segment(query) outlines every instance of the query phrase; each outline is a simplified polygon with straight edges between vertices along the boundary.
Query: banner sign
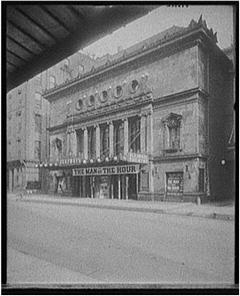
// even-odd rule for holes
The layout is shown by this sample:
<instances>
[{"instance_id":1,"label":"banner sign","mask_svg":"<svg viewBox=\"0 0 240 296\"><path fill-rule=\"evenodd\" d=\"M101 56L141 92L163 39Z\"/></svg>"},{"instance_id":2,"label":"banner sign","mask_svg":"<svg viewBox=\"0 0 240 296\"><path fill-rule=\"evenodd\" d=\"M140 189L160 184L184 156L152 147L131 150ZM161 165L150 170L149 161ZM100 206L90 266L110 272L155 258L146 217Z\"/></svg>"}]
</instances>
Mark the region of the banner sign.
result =
<instances>
[{"instance_id":1,"label":"banner sign","mask_svg":"<svg viewBox=\"0 0 240 296\"><path fill-rule=\"evenodd\" d=\"M127 155L127 161L132 162L140 163L144 164L148 164L149 161L148 156L147 154L136 153L130 152Z\"/></svg>"},{"instance_id":2,"label":"banner sign","mask_svg":"<svg viewBox=\"0 0 240 296\"><path fill-rule=\"evenodd\" d=\"M167 192L173 194L182 194L183 192L183 173L181 172L178 172L174 173L167 173Z\"/></svg>"},{"instance_id":3,"label":"banner sign","mask_svg":"<svg viewBox=\"0 0 240 296\"><path fill-rule=\"evenodd\" d=\"M135 174L139 172L139 165L120 165L122 166L118 166L98 167L94 167L82 168L78 168L72 169L73 175L74 176L88 176L105 175L109 175L128 174Z\"/></svg>"}]
</instances>

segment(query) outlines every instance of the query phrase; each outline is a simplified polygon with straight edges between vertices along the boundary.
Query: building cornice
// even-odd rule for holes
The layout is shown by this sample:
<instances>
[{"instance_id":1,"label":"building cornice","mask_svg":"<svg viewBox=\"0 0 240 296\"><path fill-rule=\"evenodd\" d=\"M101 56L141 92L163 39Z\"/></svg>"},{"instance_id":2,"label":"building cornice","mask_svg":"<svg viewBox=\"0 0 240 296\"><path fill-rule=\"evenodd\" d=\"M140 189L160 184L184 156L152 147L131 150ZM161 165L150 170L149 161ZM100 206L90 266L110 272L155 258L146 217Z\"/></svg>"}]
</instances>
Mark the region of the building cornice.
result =
<instances>
[{"instance_id":1,"label":"building cornice","mask_svg":"<svg viewBox=\"0 0 240 296\"><path fill-rule=\"evenodd\" d=\"M160 97L156 98L154 98L153 103L153 107L156 109L161 106L164 105L172 103L176 103L174 102L179 101L185 100L189 101L197 99L200 97L202 97L206 99L209 97L209 94L205 91L202 89L198 87L191 89L176 93ZM195 95L197 95L196 97L192 97Z\"/></svg>"}]
</instances>

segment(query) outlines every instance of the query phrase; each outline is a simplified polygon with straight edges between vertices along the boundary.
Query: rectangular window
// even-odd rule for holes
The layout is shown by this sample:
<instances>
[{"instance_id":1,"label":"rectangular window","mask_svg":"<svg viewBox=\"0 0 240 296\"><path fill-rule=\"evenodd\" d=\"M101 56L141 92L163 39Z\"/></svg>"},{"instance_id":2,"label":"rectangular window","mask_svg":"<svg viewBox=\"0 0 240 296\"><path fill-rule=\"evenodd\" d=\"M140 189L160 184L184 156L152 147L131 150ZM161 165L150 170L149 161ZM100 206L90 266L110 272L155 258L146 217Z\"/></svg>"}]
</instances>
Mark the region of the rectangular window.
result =
<instances>
[{"instance_id":1,"label":"rectangular window","mask_svg":"<svg viewBox=\"0 0 240 296\"><path fill-rule=\"evenodd\" d=\"M172 149L179 149L180 147L180 130L179 126L177 127L172 127L170 128L169 126L169 148Z\"/></svg>"},{"instance_id":2,"label":"rectangular window","mask_svg":"<svg viewBox=\"0 0 240 296\"><path fill-rule=\"evenodd\" d=\"M199 192L204 192L205 190L205 175L204 170L203 168L199 168Z\"/></svg>"},{"instance_id":3,"label":"rectangular window","mask_svg":"<svg viewBox=\"0 0 240 296\"><path fill-rule=\"evenodd\" d=\"M91 159L95 158L96 152L96 131L94 127L90 127L88 130L88 155L89 159Z\"/></svg>"},{"instance_id":4,"label":"rectangular window","mask_svg":"<svg viewBox=\"0 0 240 296\"><path fill-rule=\"evenodd\" d=\"M78 156L83 157L84 147L84 134L83 130L78 130L77 133L77 150Z\"/></svg>"},{"instance_id":5,"label":"rectangular window","mask_svg":"<svg viewBox=\"0 0 240 296\"><path fill-rule=\"evenodd\" d=\"M42 107L42 97L40 93L35 93L35 105L36 109L41 109Z\"/></svg>"},{"instance_id":6,"label":"rectangular window","mask_svg":"<svg viewBox=\"0 0 240 296\"><path fill-rule=\"evenodd\" d=\"M170 173L166 173L167 181L167 193L175 195L182 194L183 192L183 172L168 172Z\"/></svg>"},{"instance_id":7,"label":"rectangular window","mask_svg":"<svg viewBox=\"0 0 240 296\"><path fill-rule=\"evenodd\" d=\"M114 155L118 155L124 151L124 129L122 120L114 123L114 136L113 143L114 151Z\"/></svg>"},{"instance_id":8,"label":"rectangular window","mask_svg":"<svg viewBox=\"0 0 240 296\"><path fill-rule=\"evenodd\" d=\"M130 151L135 152L135 153L140 152L140 118L138 117L136 117L129 120L129 128L130 136L129 134L130 144Z\"/></svg>"},{"instance_id":9,"label":"rectangular window","mask_svg":"<svg viewBox=\"0 0 240 296\"><path fill-rule=\"evenodd\" d=\"M40 160L41 158L41 142L39 141L35 141L34 154L35 159Z\"/></svg>"},{"instance_id":10,"label":"rectangular window","mask_svg":"<svg viewBox=\"0 0 240 296\"><path fill-rule=\"evenodd\" d=\"M35 132L41 133L41 129L42 121L41 115L37 114L35 114Z\"/></svg>"},{"instance_id":11,"label":"rectangular window","mask_svg":"<svg viewBox=\"0 0 240 296\"><path fill-rule=\"evenodd\" d=\"M100 127L100 144L101 142L100 151L100 155L104 157L108 156L109 152L109 127L108 125L104 125Z\"/></svg>"}]
</instances>

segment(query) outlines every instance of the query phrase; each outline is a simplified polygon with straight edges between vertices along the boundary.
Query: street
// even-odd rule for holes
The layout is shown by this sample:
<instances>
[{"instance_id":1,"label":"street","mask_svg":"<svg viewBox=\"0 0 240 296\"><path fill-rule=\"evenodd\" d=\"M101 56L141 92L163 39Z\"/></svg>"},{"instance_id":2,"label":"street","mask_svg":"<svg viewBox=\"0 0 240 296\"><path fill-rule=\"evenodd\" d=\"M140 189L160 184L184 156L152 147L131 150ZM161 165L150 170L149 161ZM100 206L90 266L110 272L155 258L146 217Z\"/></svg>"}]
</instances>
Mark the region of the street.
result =
<instances>
[{"instance_id":1,"label":"street","mask_svg":"<svg viewBox=\"0 0 240 296\"><path fill-rule=\"evenodd\" d=\"M8 255L7 259L8 265L8 283L25 282L78 282L90 282L151 283L176 283L180 284L197 283L234 283L234 223L230 221L225 221L187 217L165 215L150 213L122 211L96 208L88 208L63 205L55 205L9 200L7 215ZM28 259L31 271L21 268L20 264L25 264ZM39 275L45 274L45 278Z\"/></svg>"}]
</instances>

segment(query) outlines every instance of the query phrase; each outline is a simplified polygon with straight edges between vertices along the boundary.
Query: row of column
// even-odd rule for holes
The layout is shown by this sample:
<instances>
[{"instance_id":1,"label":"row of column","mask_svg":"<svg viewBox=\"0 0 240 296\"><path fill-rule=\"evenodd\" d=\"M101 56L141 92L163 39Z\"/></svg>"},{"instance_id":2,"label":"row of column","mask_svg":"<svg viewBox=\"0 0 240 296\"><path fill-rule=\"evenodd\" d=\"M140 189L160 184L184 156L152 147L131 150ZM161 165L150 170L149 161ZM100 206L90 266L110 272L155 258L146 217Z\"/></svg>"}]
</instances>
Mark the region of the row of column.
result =
<instances>
[{"instance_id":1,"label":"row of column","mask_svg":"<svg viewBox=\"0 0 240 296\"><path fill-rule=\"evenodd\" d=\"M152 154L153 144L153 125L152 112L150 112L141 115L140 122L140 147L141 153L145 153ZM67 134L67 155L71 150L72 155L77 155L77 136L76 131L72 127ZM124 155L127 155L129 151L129 123L127 118L123 119L124 127ZM112 121L107 123L109 126L109 153L112 157L114 153L114 145L113 141L114 137L114 126ZM83 155L84 159L88 159L88 149L89 151L88 142L88 131L87 127L84 127L83 130L84 131L83 136L83 142L84 140L83 149ZM100 128L99 124L94 125L96 132L96 158L100 158Z\"/></svg>"}]
</instances>

